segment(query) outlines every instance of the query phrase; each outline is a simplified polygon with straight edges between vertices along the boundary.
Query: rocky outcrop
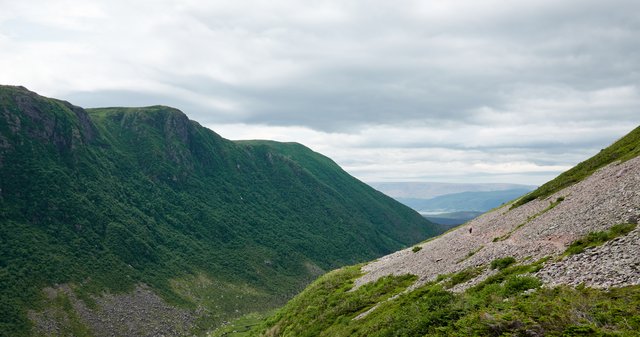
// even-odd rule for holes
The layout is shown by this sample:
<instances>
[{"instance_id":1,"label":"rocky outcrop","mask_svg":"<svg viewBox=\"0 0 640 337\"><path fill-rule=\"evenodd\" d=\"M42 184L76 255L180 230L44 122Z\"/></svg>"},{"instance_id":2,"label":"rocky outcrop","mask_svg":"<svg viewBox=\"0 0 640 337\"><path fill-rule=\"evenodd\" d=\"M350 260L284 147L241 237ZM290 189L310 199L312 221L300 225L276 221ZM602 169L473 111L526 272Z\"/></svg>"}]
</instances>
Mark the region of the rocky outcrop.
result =
<instances>
[{"instance_id":1,"label":"rocky outcrop","mask_svg":"<svg viewBox=\"0 0 640 337\"><path fill-rule=\"evenodd\" d=\"M537 277L550 286L562 284L577 286L582 284L597 288L606 288L640 284L640 254L638 254L640 246L640 228L636 228L631 233L608 242L603 245L589 249L582 253L567 257L558 262L548 263L544 269L536 273Z\"/></svg>"},{"instance_id":2,"label":"rocky outcrop","mask_svg":"<svg viewBox=\"0 0 640 337\"><path fill-rule=\"evenodd\" d=\"M28 90L24 87L0 86L0 95L3 99L0 105L0 119L7 128L3 133L16 137L21 134L29 136L27 138L19 140L19 144L31 140L35 140L45 144L52 144L60 151L67 151L94 140L97 134L97 130L84 109L73 105L65 101L48 99ZM0 144L8 144L5 138Z\"/></svg>"},{"instance_id":3,"label":"rocky outcrop","mask_svg":"<svg viewBox=\"0 0 640 337\"><path fill-rule=\"evenodd\" d=\"M44 290L52 305L42 311L32 311L29 315L34 325L36 335L51 336L64 335L64 332L75 331L88 328L95 337L136 336L180 336L187 335L195 320L195 314L189 311L177 308L168 304L144 285L137 286L133 292L122 294L113 294L107 293L97 297L91 297L95 303L91 308L83 301L78 299L73 290L67 284L53 288L48 288Z\"/></svg>"},{"instance_id":4,"label":"rocky outcrop","mask_svg":"<svg viewBox=\"0 0 640 337\"><path fill-rule=\"evenodd\" d=\"M513 209L508 205L487 213L464 225L433 240L420 244L422 249L416 252L409 248L381 258L363 267L364 274L356 283L356 287L388 275L414 274L419 277L416 287L434 279L440 274L456 273L466 268L488 265L497 258L512 256L519 262L532 262L548 256L560 256L572 242L592 232L605 230L617 224L629 222L640 215L640 158L635 158L623 163L616 162L601 169L583 181L562 190L543 200L535 200ZM595 287L605 287L638 284L640 277L640 271L638 267L640 244L637 229L628 235L586 252L554 262L547 262L538 275L546 284L582 284ZM480 276L454 288L455 291L461 291L491 275L492 269L488 268Z\"/></svg>"}]
</instances>

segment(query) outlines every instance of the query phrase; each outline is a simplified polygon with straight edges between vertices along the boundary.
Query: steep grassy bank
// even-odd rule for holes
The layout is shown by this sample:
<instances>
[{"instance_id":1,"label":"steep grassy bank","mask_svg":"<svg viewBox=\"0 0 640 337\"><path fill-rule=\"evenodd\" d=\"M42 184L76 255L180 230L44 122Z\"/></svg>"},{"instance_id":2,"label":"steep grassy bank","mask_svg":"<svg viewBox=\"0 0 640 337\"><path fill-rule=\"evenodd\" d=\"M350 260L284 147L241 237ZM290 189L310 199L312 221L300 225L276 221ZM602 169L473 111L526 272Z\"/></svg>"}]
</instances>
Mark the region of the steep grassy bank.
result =
<instances>
[{"instance_id":1,"label":"steep grassy bank","mask_svg":"<svg viewBox=\"0 0 640 337\"><path fill-rule=\"evenodd\" d=\"M640 328L640 286L632 286L608 291L581 287L576 289L568 287L540 288L541 282L526 274L540 268L540 262L529 265L510 265L480 284L461 293L452 293L445 288L449 281L459 278L458 274L444 275L436 282L429 283L409 292L405 292L390 301L383 301L410 284L411 276L388 277L350 292L354 280L358 275L357 271L347 268L329 274L321 278L272 316L252 331L251 336L440 336L636 336ZM377 308L362 318L355 317L377 304Z\"/></svg>"}]
</instances>

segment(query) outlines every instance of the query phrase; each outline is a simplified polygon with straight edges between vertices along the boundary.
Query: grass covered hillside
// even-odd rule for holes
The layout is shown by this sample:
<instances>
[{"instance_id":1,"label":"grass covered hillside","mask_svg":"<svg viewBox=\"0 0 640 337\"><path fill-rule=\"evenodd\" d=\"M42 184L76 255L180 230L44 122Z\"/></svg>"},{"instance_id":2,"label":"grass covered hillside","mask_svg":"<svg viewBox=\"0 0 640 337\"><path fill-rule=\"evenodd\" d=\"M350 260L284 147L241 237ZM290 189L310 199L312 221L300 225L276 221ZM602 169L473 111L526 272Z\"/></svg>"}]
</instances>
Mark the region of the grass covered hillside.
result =
<instances>
[{"instance_id":1,"label":"grass covered hillside","mask_svg":"<svg viewBox=\"0 0 640 337\"><path fill-rule=\"evenodd\" d=\"M19 336L35 334L30 314L55 306L42 288L68 283L74 295L94 310L98 293L130 293L136 285L145 284L169 304L195 313L193 332L201 332L235 315L263 310L284 302L323 271L377 257L437 234L437 228L415 212L354 179L327 158L301 145L261 141L231 142L187 118L182 112L168 107L83 109L59 100L44 98L21 87L1 86L0 91L0 336ZM72 335L92 335L91 326L63 298L59 306Z\"/></svg>"},{"instance_id":2,"label":"grass covered hillside","mask_svg":"<svg viewBox=\"0 0 640 337\"><path fill-rule=\"evenodd\" d=\"M231 337L248 336L276 337L281 336L311 337L464 336L619 336L623 337L640 336L640 218L640 127L627 136L542 187L533 194L538 196L517 207L505 204L441 235L367 263L341 268L323 275L280 309L246 329L243 335L226 334Z\"/></svg>"},{"instance_id":3,"label":"grass covered hillside","mask_svg":"<svg viewBox=\"0 0 640 337\"><path fill-rule=\"evenodd\" d=\"M410 291L405 291L416 279L414 275L388 276L353 290L354 281L360 274L358 266L344 268L330 273L320 278L276 313L251 331L252 336L342 337L413 336L637 336L640 329L640 285L614 289L609 291L579 287L540 288L542 282L526 274L540 269L541 262L504 267L487 280L461 293L453 293L448 289L456 282L460 283L468 279L467 272L445 276ZM377 306L363 318L359 316ZM398 296L392 300L384 301L393 296Z\"/></svg>"}]
</instances>

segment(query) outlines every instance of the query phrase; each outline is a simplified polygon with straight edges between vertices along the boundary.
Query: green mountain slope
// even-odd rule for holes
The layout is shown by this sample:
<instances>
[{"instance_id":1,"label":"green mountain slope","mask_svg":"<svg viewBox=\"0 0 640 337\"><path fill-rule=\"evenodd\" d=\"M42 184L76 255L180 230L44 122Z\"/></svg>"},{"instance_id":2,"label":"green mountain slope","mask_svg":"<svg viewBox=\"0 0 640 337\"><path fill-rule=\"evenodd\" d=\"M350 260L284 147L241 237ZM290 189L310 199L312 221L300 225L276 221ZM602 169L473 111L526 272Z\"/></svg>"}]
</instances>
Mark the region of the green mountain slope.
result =
<instances>
[{"instance_id":1,"label":"green mountain slope","mask_svg":"<svg viewBox=\"0 0 640 337\"><path fill-rule=\"evenodd\" d=\"M254 326L245 336L332 336L603 336L640 336L640 276L638 252L640 248L640 230L637 224L640 217L640 127L610 146L536 190L526 207L511 207L506 204L440 236L368 263L342 268L323 275L279 310ZM622 161L595 173L597 169L616 160ZM534 200L555 193L552 199Z\"/></svg>"},{"instance_id":2,"label":"green mountain slope","mask_svg":"<svg viewBox=\"0 0 640 337\"><path fill-rule=\"evenodd\" d=\"M354 179L329 159L301 145L261 141L231 142L190 120L182 112L169 107L81 109L66 102L42 97L21 87L1 86L0 96L0 335L17 336L33 333L26 311L43 309L49 304L41 289L55 284L72 284L75 294L91 306L94 293L132 291L137 284L146 284L170 304L189 309L199 308L196 332L248 311L262 310L283 302L322 271L372 258L401 248L438 233L438 229L415 212ZM225 285L215 289L216 301L211 293L198 294L190 286L201 277ZM232 295L244 300L231 301Z\"/></svg>"},{"instance_id":3,"label":"green mountain slope","mask_svg":"<svg viewBox=\"0 0 640 337\"><path fill-rule=\"evenodd\" d=\"M354 281L360 274L358 266L348 267L328 273L316 281L274 315L255 327L248 335L255 336L340 337L438 336L637 336L640 329L640 285L614 289L610 291L587 288L558 287L553 289L540 288L540 282L535 278L523 275L539 268L539 264L505 268L489 279L462 293L454 293L441 284L430 282L409 292L404 292L416 279L414 275L388 276L352 291ZM378 305L375 309L361 319L357 317ZM392 301L385 300L397 295Z\"/></svg>"}]
</instances>

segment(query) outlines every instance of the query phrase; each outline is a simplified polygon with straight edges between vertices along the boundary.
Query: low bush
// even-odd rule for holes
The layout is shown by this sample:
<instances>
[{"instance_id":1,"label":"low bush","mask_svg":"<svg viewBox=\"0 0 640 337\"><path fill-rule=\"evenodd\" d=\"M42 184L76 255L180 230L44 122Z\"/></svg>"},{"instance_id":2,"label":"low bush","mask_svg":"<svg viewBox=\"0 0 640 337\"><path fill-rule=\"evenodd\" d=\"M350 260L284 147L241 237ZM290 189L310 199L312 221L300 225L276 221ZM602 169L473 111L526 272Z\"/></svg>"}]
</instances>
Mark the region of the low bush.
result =
<instances>
[{"instance_id":1,"label":"low bush","mask_svg":"<svg viewBox=\"0 0 640 337\"><path fill-rule=\"evenodd\" d=\"M540 280L536 278L531 276L527 276L513 275L508 278L505 282L504 287L505 295L509 296L517 294L522 292L526 290L539 288L542 284Z\"/></svg>"},{"instance_id":2,"label":"low bush","mask_svg":"<svg viewBox=\"0 0 640 337\"><path fill-rule=\"evenodd\" d=\"M446 288L451 288L458 284L466 282L478 276L484 271L485 267L476 267L474 268L467 268L457 273L453 274L450 278L445 284Z\"/></svg>"},{"instance_id":3,"label":"low bush","mask_svg":"<svg viewBox=\"0 0 640 337\"><path fill-rule=\"evenodd\" d=\"M566 255L570 255L582 253L587 248L601 245L608 241L627 234L636 228L637 224L618 224L605 231L593 232L584 237L572 242L565 252Z\"/></svg>"},{"instance_id":4,"label":"low bush","mask_svg":"<svg viewBox=\"0 0 640 337\"><path fill-rule=\"evenodd\" d=\"M500 258L496 259L491 262L491 269L495 269L502 270L516 262L516 259L512 257L507 257L503 258Z\"/></svg>"}]
</instances>

